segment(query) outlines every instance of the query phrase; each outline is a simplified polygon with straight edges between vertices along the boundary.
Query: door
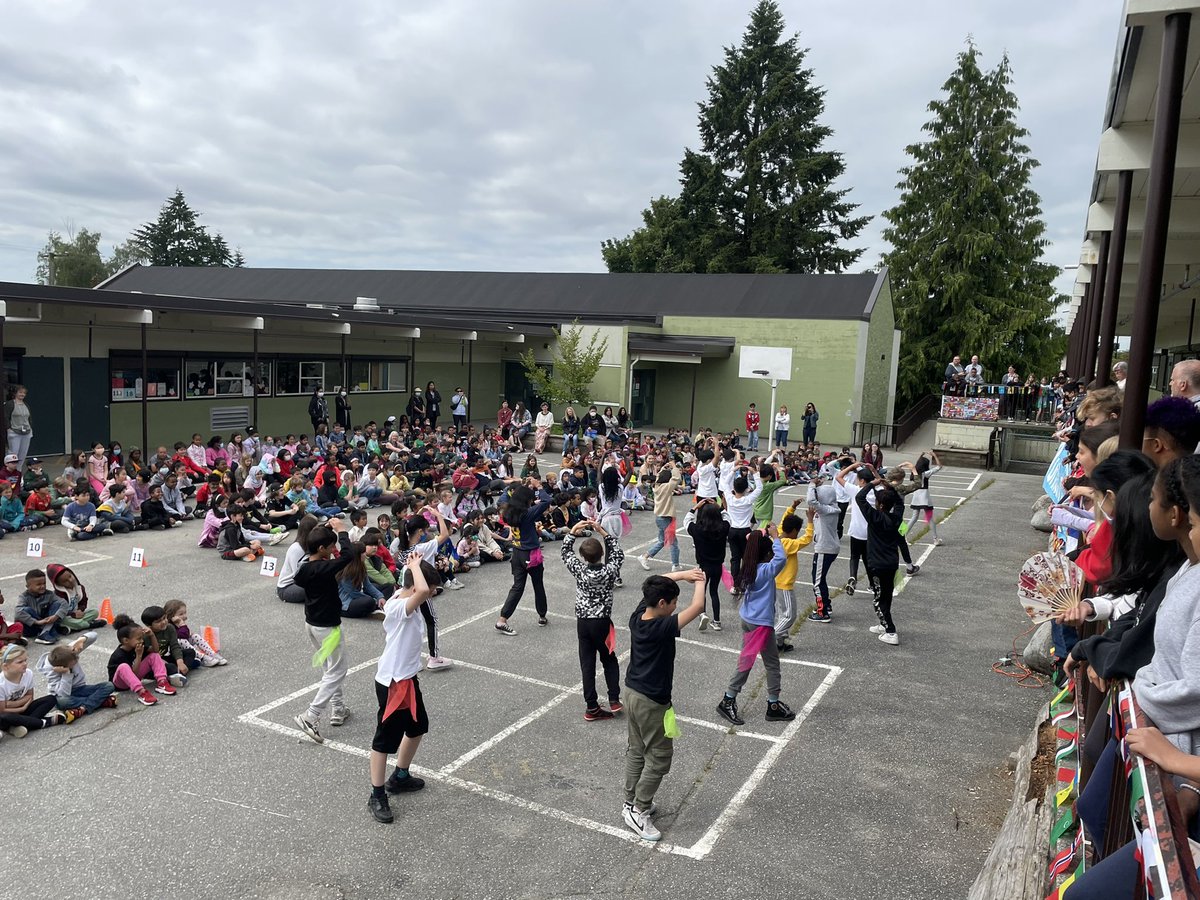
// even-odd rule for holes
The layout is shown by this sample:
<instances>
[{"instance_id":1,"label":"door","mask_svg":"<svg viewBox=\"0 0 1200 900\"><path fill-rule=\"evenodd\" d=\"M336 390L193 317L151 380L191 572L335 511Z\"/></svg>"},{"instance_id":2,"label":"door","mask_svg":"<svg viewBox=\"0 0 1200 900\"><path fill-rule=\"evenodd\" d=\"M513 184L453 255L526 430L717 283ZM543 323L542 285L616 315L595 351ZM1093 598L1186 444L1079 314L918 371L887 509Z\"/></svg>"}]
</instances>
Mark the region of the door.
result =
<instances>
[{"instance_id":1,"label":"door","mask_svg":"<svg viewBox=\"0 0 1200 900\"><path fill-rule=\"evenodd\" d=\"M108 444L110 440L110 421L109 406L111 398L109 364L108 359L71 358L71 407L70 411L71 439L75 447L83 448L92 446L96 443ZM133 446L140 436L125 436L126 442Z\"/></svg>"},{"instance_id":2,"label":"door","mask_svg":"<svg viewBox=\"0 0 1200 900\"><path fill-rule=\"evenodd\" d=\"M534 417L540 408L541 399L535 392L533 385L529 382L522 364L518 362L504 361L504 398L510 403L510 408L514 408L518 401L522 402ZM550 366L544 366L548 371L552 371Z\"/></svg>"},{"instance_id":3,"label":"door","mask_svg":"<svg viewBox=\"0 0 1200 900\"><path fill-rule=\"evenodd\" d=\"M638 370L634 369L633 373L632 394L632 406L630 413L634 426L643 427L653 424L656 370Z\"/></svg>"},{"instance_id":4,"label":"door","mask_svg":"<svg viewBox=\"0 0 1200 900\"><path fill-rule=\"evenodd\" d=\"M29 454L35 456L47 456L65 454L70 448L66 447L64 405L64 370L62 357L23 357L22 362L22 377L28 391L27 404L30 408L33 427L33 434Z\"/></svg>"}]
</instances>

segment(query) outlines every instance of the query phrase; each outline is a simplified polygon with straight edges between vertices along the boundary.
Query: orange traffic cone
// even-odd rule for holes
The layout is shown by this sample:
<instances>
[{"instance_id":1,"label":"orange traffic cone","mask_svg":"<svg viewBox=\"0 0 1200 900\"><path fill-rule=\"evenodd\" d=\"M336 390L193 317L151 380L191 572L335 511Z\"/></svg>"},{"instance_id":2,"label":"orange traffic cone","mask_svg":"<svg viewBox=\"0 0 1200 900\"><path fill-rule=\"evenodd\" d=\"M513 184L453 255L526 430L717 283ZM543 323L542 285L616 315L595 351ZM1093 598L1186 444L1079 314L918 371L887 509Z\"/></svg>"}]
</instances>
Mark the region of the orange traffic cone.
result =
<instances>
[{"instance_id":1,"label":"orange traffic cone","mask_svg":"<svg viewBox=\"0 0 1200 900\"><path fill-rule=\"evenodd\" d=\"M215 652L220 653L220 648L219 627L211 626L206 626L203 630L203 635L204 639Z\"/></svg>"},{"instance_id":2,"label":"orange traffic cone","mask_svg":"<svg viewBox=\"0 0 1200 900\"><path fill-rule=\"evenodd\" d=\"M98 615L99 618L107 623L111 626L115 618L112 609L111 598L105 597L102 601Z\"/></svg>"}]
</instances>

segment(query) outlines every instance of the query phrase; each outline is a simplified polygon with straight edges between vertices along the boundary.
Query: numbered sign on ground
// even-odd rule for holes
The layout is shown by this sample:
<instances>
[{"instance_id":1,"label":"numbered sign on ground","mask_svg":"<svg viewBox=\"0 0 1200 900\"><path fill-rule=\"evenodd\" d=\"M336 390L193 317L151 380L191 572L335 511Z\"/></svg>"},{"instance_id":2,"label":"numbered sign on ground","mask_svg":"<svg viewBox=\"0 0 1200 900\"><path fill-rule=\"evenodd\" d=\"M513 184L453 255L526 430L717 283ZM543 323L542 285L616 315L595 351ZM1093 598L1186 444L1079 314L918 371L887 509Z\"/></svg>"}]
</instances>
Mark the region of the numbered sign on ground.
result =
<instances>
[{"instance_id":1,"label":"numbered sign on ground","mask_svg":"<svg viewBox=\"0 0 1200 900\"><path fill-rule=\"evenodd\" d=\"M260 571L260 575L271 577L277 576L277 558L270 556L264 556L261 561Z\"/></svg>"},{"instance_id":2,"label":"numbered sign on ground","mask_svg":"<svg viewBox=\"0 0 1200 900\"><path fill-rule=\"evenodd\" d=\"M145 553L144 548L132 548L129 566L140 568L146 567Z\"/></svg>"},{"instance_id":3,"label":"numbered sign on ground","mask_svg":"<svg viewBox=\"0 0 1200 900\"><path fill-rule=\"evenodd\" d=\"M45 557L45 552L43 539L39 537L28 537L26 556L31 557Z\"/></svg>"}]
</instances>

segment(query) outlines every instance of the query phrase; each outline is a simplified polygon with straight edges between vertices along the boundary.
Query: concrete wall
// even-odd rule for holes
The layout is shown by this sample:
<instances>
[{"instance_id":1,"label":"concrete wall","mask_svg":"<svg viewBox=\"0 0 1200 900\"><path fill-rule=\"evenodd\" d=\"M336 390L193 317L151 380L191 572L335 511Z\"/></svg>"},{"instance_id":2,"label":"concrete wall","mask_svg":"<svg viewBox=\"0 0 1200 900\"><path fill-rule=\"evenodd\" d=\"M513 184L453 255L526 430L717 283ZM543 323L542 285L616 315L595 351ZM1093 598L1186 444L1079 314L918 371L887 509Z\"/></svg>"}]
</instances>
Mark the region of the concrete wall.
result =
<instances>
[{"instance_id":1,"label":"concrete wall","mask_svg":"<svg viewBox=\"0 0 1200 900\"><path fill-rule=\"evenodd\" d=\"M885 279L875 304L867 330L866 348L863 360L862 398L860 420L868 422L887 424L894 421L894 384L892 376L896 364L894 333L894 312L889 284Z\"/></svg>"}]
</instances>

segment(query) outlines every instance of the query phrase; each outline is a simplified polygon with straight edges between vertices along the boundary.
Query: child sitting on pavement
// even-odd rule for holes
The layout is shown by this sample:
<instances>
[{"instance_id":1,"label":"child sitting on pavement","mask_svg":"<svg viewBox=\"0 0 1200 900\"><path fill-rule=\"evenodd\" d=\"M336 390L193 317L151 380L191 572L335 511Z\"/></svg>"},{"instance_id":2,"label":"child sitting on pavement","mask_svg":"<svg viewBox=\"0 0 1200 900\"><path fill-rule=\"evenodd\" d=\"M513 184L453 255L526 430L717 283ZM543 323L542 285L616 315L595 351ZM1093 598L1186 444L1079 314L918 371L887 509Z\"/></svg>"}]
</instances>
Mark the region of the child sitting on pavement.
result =
<instances>
[{"instance_id":1,"label":"child sitting on pavement","mask_svg":"<svg viewBox=\"0 0 1200 900\"><path fill-rule=\"evenodd\" d=\"M191 632L188 623L188 607L182 600L173 599L166 602L163 607L169 623L175 628L180 647L186 652L191 650L200 666L207 667L225 666L228 661L199 634Z\"/></svg>"},{"instance_id":2,"label":"child sitting on pavement","mask_svg":"<svg viewBox=\"0 0 1200 900\"><path fill-rule=\"evenodd\" d=\"M38 568L27 572L25 576L26 590L19 596L16 614L17 619L24 627L26 634L32 636L34 641L41 644L53 644L58 642L60 631L64 633L68 630L62 620L68 611L66 602L47 587L46 573Z\"/></svg>"},{"instance_id":3,"label":"child sitting on pavement","mask_svg":"<svg viewBox=\"0 0 1200 900\"><path fill-rule=\"evenodd\" d=\"M157 653L163 660L171 684L176 687L186 686L188 673L196 664L196 651L185 651L179 643L178 634L175 628L168 620L165 610L158 606L149 606L142 611L141 620L146 629L142 636L147 652Z\"/></svg>"},{"instance_id":4,"label":"child sitting on pavement","mask_svg":"<svg viewBox=\"0 0 1200 900\"><path fill-rule=\"evenodd\" d=\"M86 631L96 628L104 628L107 623L98 617L98 609L89 608L89 599L85 588L71 569L61 564L51 563L45 569L50 588L67 604L63 617L60 623L70 631Z\"/></svg>"},{"instance_id":5,"label":"child sitting on pavement","mask_svg":"<svg viewBox=\"0 0 1200 900\"><path fill-rule=\"evenodd\" d=\"M58 710L55 696L35 698L33 673L28 669L28 655L24 647L14 643L5 646L0 652L0 728L14 737L23 737L31 730L38 730L74 720L74 714Z\"/></svg>"},{"instance_id":6,"label":"child sitting on pavement","mask_svg":"<svg viewBox=\"0 0 1200 900\"><path fill-rule=\"evenodd\" d=\"M120 614L112 622L119 645L108 658L108 677L117 690L131 690L143 705L152 706L158 702L146 689L141 680L150 675L156 682L154 693L170 696L176 693L174 687L170 684L164 662L157 653L147 652L143 636L147 629L134 623L128 615Z\"/></svg>"},{"instance_id":7,"label":"child sitting on pavement","mask_svg":"<svg viewBox=\"0 0 1200 900\"><path fill-rule=\"evenodd\" d=\"M96 640L95 632L89 632L68 645L59 645L42 655L35 668L46 678L48 692L56 698L57 708L69 712L77 719L102 707L111 708L117 705L116 698L112 696L115 688L111 682L103 681L89 685L79 662L80 652Z\"/></svg>"}]
</instances>

